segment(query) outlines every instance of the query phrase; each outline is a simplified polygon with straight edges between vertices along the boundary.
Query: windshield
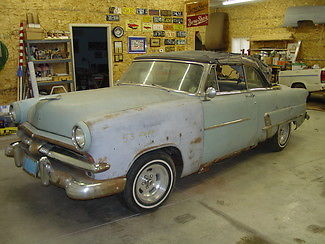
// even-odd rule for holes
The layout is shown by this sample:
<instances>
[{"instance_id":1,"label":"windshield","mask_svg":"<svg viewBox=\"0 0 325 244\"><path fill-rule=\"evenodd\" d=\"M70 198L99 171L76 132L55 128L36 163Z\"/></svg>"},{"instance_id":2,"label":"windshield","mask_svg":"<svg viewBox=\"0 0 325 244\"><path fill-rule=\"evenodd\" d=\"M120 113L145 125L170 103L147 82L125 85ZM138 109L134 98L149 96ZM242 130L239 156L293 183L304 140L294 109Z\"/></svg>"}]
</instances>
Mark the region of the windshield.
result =
<instances>
[{"instance_id":1,"label":"windshield","mask_svg":"<svg viewBox=\"0 0 325 244\"><path fill-rule=\"evenodd\" d=\"M141 62L134 62L123 76L119 81L119 83L129 83L159 86L176 90L183 91L191 93L195 93L197 92L203 70L203 66L194 64L175 62L153 61L143 61Z\"/></svg>"}]
</instances>

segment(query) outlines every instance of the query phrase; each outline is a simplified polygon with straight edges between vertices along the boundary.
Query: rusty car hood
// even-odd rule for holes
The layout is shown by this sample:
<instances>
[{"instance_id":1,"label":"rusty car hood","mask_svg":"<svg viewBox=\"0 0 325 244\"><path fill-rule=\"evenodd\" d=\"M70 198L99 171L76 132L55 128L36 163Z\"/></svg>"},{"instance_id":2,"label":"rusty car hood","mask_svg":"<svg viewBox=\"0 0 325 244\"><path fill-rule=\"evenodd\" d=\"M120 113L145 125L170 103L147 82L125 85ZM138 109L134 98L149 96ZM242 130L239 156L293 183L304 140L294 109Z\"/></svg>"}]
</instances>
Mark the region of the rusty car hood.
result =
<instances>
[{"instance_id":1,"label":"rusty car hood","mask_svg":"<svg viewBox=\"0 0 325 244\"><path fill-rule=\"evenodd\" d=\"M86 121L95 117L103 116L131 109L139 108L139 112L144 107L152 104L169 102L179 99L188 98L188 96L183 94L179 94L175 92L168 91L153 87L131 86L117 86L115 87L98 89L94 90L82 91L74 92L41 98L39 102L32 106L28 112L27 121L38 129L67 137L71 137L72 128L80 121Z\"/></svg>"}]
</instances>

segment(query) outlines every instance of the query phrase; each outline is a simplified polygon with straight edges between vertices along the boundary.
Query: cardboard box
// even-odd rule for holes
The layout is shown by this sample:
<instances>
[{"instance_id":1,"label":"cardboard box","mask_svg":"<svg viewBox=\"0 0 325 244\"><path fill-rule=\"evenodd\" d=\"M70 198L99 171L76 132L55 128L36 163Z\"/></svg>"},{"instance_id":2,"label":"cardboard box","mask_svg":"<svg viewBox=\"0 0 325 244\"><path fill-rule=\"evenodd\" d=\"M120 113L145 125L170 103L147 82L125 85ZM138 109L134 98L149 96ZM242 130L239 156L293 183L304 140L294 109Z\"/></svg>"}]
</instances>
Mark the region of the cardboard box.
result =
<instances>
[{"instance_id":1,"label":"cardboard box","mask_svg":"<svg viewBox=\"0 0 325 244\"><path fill-rule=\"evenodd\" d=\"M26 40L41 40L45 38L45 34L43 30L44 29L38 28L26 28L25 31Z\"/></svg>"},{"instance_id":2,"label":"cardboard box","mask_svg":"<svg viewBox=\"0 0 325 244\"><path fill-rule=\"evenodd\" d=\"M263 57L263 60L265 64L272 65L273 59L272 57Z\"/></svg>"}]
</instances>

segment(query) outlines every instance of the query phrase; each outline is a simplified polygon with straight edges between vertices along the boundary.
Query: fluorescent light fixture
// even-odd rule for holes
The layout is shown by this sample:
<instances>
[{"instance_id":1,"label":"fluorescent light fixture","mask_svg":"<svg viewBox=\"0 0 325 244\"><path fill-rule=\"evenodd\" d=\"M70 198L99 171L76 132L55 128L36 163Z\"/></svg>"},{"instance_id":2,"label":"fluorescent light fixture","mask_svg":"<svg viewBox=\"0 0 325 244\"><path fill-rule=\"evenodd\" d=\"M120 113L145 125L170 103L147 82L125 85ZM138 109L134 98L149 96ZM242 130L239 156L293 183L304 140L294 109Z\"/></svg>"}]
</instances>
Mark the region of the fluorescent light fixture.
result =
<instances>
[{"instance_id":1,"label":"fluorescent light fixture","mask_svg":"<svg viewBox=\"0 0 325 244\"><path fill-rule=\"evenodd\" d=\"M225 1L221 4L225 5L228 5L241 3L253 1L255 0L226 0L228 1Z\"/></svg>"}]
</instances>

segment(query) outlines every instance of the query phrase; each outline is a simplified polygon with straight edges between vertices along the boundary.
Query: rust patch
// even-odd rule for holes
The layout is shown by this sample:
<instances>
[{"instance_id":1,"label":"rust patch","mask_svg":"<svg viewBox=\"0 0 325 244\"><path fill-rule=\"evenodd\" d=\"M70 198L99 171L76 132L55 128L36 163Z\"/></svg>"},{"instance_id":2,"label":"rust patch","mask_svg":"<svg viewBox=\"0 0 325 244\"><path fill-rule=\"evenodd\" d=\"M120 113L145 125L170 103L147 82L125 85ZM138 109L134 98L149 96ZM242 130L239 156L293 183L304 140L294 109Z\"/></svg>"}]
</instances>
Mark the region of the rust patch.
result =
<instances>
[{"instance_id":1,"label":"rust patch","mask_svg":"<svg viewBox=\"0 0 325 244\"><path fill-rule=\"evenodd\" d=\"M309 225L307 228L308 231L315 233L323 233L325 232L325 228L324 226L314 225Z\"/></svg>"},{"instance_id":2,"label":"rust patch","mask_svg":"<svg viewBox=\"0 0 325 244\"><path fill-rule=\"evenodd\" d=\"M88 121L84 121L89 127L93 127L91 126L99 122L105 120L103 121L118 117L122 114L120 113L114 113L112 114L107 114L102 117L99 118L94 120Z\"/></svg>"},{"instance_id":3,"label":"rust patch","mask_svg":"<svg viewBox=\"0 0 325 244\"><path fill-rule=\"evenodd\" d=\"M136 159L143 154L147 152L152 151L152 150L161 148L166 147L172 145L170 144L163 144L155 146L154 146L143 149L138 152L134 158ZM154 142L153 140L152 142Z\"/></svg>"},{"instance_id":4,"label":"rust patch","mask_svg":"<svg viewBox=\"0 0 325 244\"><path fill-rule=\"evenodd\" d=\"M255 148L257 146L251 146L232 153L226 155L220 158L218 158L212 161L202 165L201 166L198 172L199 173L203 173L209 171L210 167L214 164L222 161L228 158L234 157L235 156L245 151Z\"/></svg>"},{"instance_id":5,"label":"rust patch","mask_svg":"<svg viewBox=\"0 0 325 244\"><path fill-rule=\"evenodd\" d=\"M190 142L192 143L190 144L197 144L201 142L202 141L202 137L198 137L196 138Z\"/></svg>"},{"instance_id":6,"label":"rust patch","mask_svg":"<svg viewBox=\"0 0 325 244\"><path fill-rule=\"evenodd\" d=\"M102 157L98 159L98 163L108 163L108 159L105 155L105 157Z\"/></svg>"}]
</instances>

